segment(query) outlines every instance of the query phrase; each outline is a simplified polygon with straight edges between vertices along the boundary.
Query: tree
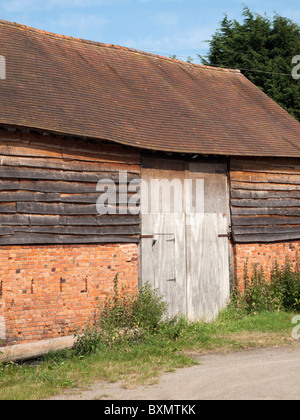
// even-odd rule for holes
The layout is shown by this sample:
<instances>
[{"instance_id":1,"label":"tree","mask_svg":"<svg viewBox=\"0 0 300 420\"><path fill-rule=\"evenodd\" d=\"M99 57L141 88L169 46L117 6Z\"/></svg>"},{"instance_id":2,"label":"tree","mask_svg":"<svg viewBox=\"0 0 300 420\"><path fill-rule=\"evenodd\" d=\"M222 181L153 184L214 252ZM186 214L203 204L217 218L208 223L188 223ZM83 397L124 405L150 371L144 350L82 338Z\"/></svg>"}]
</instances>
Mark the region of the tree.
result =
<instances>
[{"instance_id":1,"label":"tree","mask_svg":"<svg viewBox=\"0 0 300 420\"><path fill-rule=\"evenodd\" d=\"M244 18L243 23L228 19L226 14L219 28L209 42L209 51L206 57L199 56L203 64L240 69L244 75L260 88L270 97L300 121L300 81L292 78L292 69L296 66L292 62L293 57L300 55L300 26L289 19L275 14L273 18L252 13L246 6L242 14Z\"/></svg>"}]
</instances>

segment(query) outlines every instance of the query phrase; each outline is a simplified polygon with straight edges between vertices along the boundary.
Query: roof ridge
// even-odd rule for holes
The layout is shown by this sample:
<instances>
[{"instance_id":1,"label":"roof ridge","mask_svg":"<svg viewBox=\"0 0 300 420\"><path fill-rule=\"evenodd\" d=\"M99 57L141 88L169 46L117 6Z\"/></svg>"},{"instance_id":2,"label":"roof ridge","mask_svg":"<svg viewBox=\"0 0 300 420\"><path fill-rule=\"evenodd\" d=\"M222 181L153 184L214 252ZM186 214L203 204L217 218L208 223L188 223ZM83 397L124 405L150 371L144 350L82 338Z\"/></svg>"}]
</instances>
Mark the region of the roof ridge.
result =
<instances>
[{"instance_id":1,"label":"roof ridge","mask_svg":"<svg viewBox=\"0 0 300 420\"><path fill-rule=\"evenodd\" d=\"M76 42L102 47L115 49L121 51L130 52L144 55L172 62L209 70L228 72L241 74L240 70L236 69L217 67L192 63L188 63L177 59L167 57L157 54L147 52L128 47L105 43L64 35L59 34L31 27L26 25L0 19L0 25L14 26L18 28L27 30L59 39L64 39Z\"/></svg>"}]
</instances>

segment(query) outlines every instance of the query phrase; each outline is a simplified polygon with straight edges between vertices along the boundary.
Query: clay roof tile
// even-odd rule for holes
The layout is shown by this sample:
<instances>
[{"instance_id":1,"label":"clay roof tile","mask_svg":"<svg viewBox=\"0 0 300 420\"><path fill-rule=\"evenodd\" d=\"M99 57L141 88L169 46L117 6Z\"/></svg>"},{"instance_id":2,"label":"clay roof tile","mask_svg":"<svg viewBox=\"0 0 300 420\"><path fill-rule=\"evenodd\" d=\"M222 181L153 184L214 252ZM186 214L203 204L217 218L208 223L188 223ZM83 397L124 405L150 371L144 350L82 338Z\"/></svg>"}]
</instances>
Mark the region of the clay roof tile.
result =
<instances>
[{"instance_id":1,"label":"clay roof tile","mask_svg":"<svg viewBox=\"0 0 300 420\"><path fill-rule=\"evenodd\" d=\"M224 69L182 62L129 48L68 37L38 30L10 22L0 21L0 54L6 58L6 80L0 80L0 124L35 129L88 138L103 139L141 148L184 153L230 155L268 156L300 156L300 124L238 71L234 69Z\"/></svg>"}]
</instances>

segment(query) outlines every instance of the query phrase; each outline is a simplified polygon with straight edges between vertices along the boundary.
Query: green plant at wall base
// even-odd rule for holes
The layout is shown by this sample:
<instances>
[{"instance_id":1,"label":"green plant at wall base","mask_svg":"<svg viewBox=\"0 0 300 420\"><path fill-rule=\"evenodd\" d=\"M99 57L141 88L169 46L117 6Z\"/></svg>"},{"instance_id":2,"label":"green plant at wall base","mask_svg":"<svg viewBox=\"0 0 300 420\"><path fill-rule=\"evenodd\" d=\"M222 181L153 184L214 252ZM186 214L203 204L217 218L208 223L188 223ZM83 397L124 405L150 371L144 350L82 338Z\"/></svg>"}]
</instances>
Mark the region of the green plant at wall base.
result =
<instances>
[{"instance_id":1,"label":"green plant at wall base","mask_svg":"<svg viewBox=\"0 0 300 420\"><path fill-rule=\"evenodd\" d=\"M272 284L277 293L280 298L283 308L298 311L300 310L300 279L299 262L295 263L295 268L293 269L288 259L281 269L277 265L274 269L272 275Z\"/></svg>"},{"instance_id":2,"label":"green plant at wall base","mask_svg":"<svg viewBox=\"0 0 300 420\"><path fill-rule=\"evenodd\" d=\"M82 331L77 332L76 351L80 354L87 354L92 353L102 348L110 348L124 343L135 344L141 343L147 335L157 332L168 317L167 305L159 295L156 289L154 291L148 283L140 289L138 295L134 295L124 287L119 287L118 275L115 276L112 296L107 297L104 303L100 305L95 315L94 319L89 321L84 327Z\"/></svg>"},{"instance_id":3,"label":"green plant at wall base","mask_svg":"<svg viewBox=\"0 0 300 420\"><path fill-rule=\"evenodd\" d=\"M169 318L168 307L157 291L147 284L140 289L138 294L134 295L124 287L119 286L118 275L114 280L113 292L98 309L93 319L85 325L82 331L78 332L75 350L77 354L85 355L108 349L112 350L124 345L127 346L142 345L146 342L158 339L176 341L183 335L190 324L183 318ZM271 274L271 278L267 280L263 268L257 264L253 264L250 278L247 261L244 268L244 291L234 289L229 307L229 314L231 308L237 317L247 314L254 314L278 311L300 311L300 264L295 264L294 269L287 258L285 263L281 268L275 260Z\"/></svg>"},{"instance_id":4,"label":"green plant at wall base","mask_svg":"<svg viewBox=\"0 0 300 420\"><path fill-rule=\"evenodd\" d=\"M134 321L136 326L140 327L144 330L152 333L158 329L163 325L164 320L168 319L168 307L167 303L163 300L159 294L157 289L152 289L149 283L145 283L147 284L141 288L138 295L137 299L134 303L133 310Z\"/></svg>"},{"instance_id":5,"label":"green plant at wall base","mask_svg":"<svg viewBox=\"0 0 300 420\"><path fill-rule=\"evenodd\" d=\"M300 277L299 262L298 260L293 268L288 258L286 258L286 261L281 268L276 260L274 263L271 273L270 279L266 281L266 277L263 268L257 264L253 264L251 279L249 278L248 261L244 264L244 291L235 289L232 296L232 304L238 308L249 313L255 312L272 311L279 310L296 311L300 311Z\"/></svg>"}]
</instances>

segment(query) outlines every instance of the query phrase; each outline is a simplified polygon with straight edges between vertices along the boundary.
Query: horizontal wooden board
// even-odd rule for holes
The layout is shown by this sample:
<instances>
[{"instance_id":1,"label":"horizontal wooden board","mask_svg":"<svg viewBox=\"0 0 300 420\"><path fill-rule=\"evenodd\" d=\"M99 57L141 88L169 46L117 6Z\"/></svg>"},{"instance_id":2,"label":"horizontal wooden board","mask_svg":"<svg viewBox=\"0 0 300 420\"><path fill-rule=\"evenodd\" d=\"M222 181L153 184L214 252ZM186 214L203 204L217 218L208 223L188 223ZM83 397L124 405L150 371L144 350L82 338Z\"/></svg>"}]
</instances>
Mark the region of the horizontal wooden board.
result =
<instances>
[{"instance_id":1,"label":"horizontal wooden board","mask_svg":"<svg viewBox=\"0 0 300 420\"><path fill-rule=\"evenodd\" d=\"M62 140L53 137L37 135L32 136L27 140L19 136L14 139L1 138L0 149L0 154L7 156L32 157L48 157L77 160L94 161L102 161L129 162L133 164L140 164L140 153L134 149L115 144L111 144L98 142L81 141L72 139Z\"/></svg>"},{"instance_id":2,"label":"horizontal wooden board","mask_svg":"<svg viewBox=\"0 0 300 420\"><path fill-rule=\"evenodd\" d=\"M233 228L241 226L251 226L280 225L284 225L289 226L296 225L300 225L300 217L271 216L259 216L256 215L252 216L232 216L232 224Z\"/></svg>"},{"instance_id":3,"label":"horizontal wooden board","mask_svg":"<svg viewBox=\"0 0 300 420\"><path fill-rule=\"evenodd\" d=\"M118 172L76 172L72 171L52 170L41 169L37 168L19 167L12 167L0 166L0 178L25 179L50 180L64 181L87 182L93 182L97 183L101 180L109 180L114 182L118 182L120 178ZM128 182L137 179L137 174L128 173L127 178Z\"/></svg>"},{"instance_id":4,"label":"horizontal wooden board","mask_svg":"<svg viewBox=\"0 0 300 420\"><path fill-rule=\"evenodd\" d=\"M0 201L0 213L16 213L16 203L1 203ZM0 225L1 223L1 218L0 220Z\"/></svg>"},{"instance_id":5,"label":"horizontal wooden board","mask_svg":"<svg viewBox=\"0 0 300 420\"><path fill-rule=\"evenodd\" d=\"M61 235L41 234L17 232L14 235L0 236L0 245L11 245L34 244L76 244L103 243L138 243L140 239L139 240L139 236L107 236L85 235L80 236L74 235Z\"/></svg>"},{"instance_id":6,"label":"horizontal wooden board","mask_svg":"<svg viewBox=\"0 0 300 420\"><path fill-rule=\"evenodd\" d=\"M87 243L85 244L92 243L139 243L140 239L140 236L112 236L114 235L108 236L100 236L86 235L82 236L68 235L62 235L60 236L59 237L59 243L68 244Z\"/></svg>"},{"instance_id":7,"label":"horizontal wooden board","mask_svg":"<svg viewBox=\"0 0 300 420\"><path fill-rule=\"evenodd\" d=\"M272 198L279 199L286 199L284 198L293 199L299 199L300 201L300 189L295 191L294 190L290 191L279 191L275 190L267 191L248 190L238 189L232 189L231 192L231 198L236 199L274 199Z\"/></svg>"},{"instance_id":8,"label":"horizontal wooden board","mask_svg":"<svg viewBox=\"0 0 300 420\"><path fill-rule=\"evenodd\" d=\"M15 234L13 233L21 232L30 234L33 233L51 234L54 235L58 234L61 235L85 235L100 236L111 235L115 236L124 235L128 236L133 235L140 235L140 226L101 226L103 227L95 226L90 227L84 226L65 226L59 225L61 226L0 226L0 235Z\"/></svg>"},{"instance_id":9,"label":"horizontal wooden board","mask_svg":"<svg viewBox=\"0 0 300 420\"><path fill-rule=\"evenodd\" d=\"M104 187L105 188L112 185L107 182L89 182L58 181L52 180L48 181L16 179L0 179L0 192L15 191L29 191L45 193L63 193L67 194L90 193L94 193L97 191L104 191ZM119 179L116 180L112 179L115 183L116 192L118 193L121 186L128 185L124 182L119 183ZM139 182L139 178L134 179L138 187Z\"/></svg>"},{"instance_id":10,"label":"horizontal wooden board","mask_svg":"<svg viewBox=\"0 0 300 420\"><path fill-rule=\"evenodd\" d=\"M62 203L55 203L33 202L18 202L15 204L17 213L33 214L50 215L98 215L99 213L97 209L96 204L84 204ZM124 214L130 213L130 209L128 210L126 206L117 206L107 205L108 213L109 214ZM5 204L0 204L0 212L9 212L6 208ZM9 203L8 206L12 205L14 204Z\"/></svg>"},{"instance_id":11,"label":"horizontal wooden board","mask_svg":"<svg viewBox=\"0 0 300 420\"><path fill-rule=\"evenodd\" d=\"M67 215L78 215L82 214L89 215L93 215L98 214L96 207L96 205L85 205L67 204L47 203L25 202L17 202L17 213L36 214L45 214L50 215L48 214L58 215L62 214Z\"/></svg>"},{"instance_id":12,"label":"horizontal wooden board","mask_svg":"<svg viewBox=\"0 0 300 420\"><path fill-rule=\"evenodd\" d=\"M15 157L0 155L0 166L17 167L37 168L50 169L56 169L66 171L83 171L87 172L108 171L126 171L139 174L140 172L140 166L128 163L118 162L109 162L105 161L95 162L88 162L80 160L76 160L56 159L50 157L46 158L33 158Z\"/></svg>"},{"instance_id":13,"label":"horizontal wooden board","mask_svg":"<svg viewBox=\"0 0 300 420\"><path fill-rule=\"evenodd\" d=\"M0 179L0 191L8 191L17 190L21 189L19 187L20 181L15 179Z\"/></svg>"},{"instance_id":14,"label":"horizontal wooden board","mask_svg":"<svg viewBox=\"0 0 300 420\"><path fill-rule=\"evenodd\" d=\"M300 208L248 208L236 207L232 207L231 209L232 215L271 215L290 216L300 216Z\"/></svg>"},{"instance_id":15,"label":"horizontal wooden board","mask_svg":"<svg viewBox=\"0 0 300 420\"><path fill-rule=\"evenodd\" d=\"M240 207L261 208L265 208L274 207L278 208L299 207L300 210L300 199L285 198L281 198L275 199L269 198L271 199L232 199L230 204L234 207Z\"/></svg>"},{"instance_id":16,"label":"horizontal wooden board","mask_svg":"<svg viewBox=\"0 0 300 420\"><path fill-rule=\"evenodd\" d=\"M15 233L13 232L15 232L13 227L7 226L2 226L1 224L0 229L0 236L3 235L11 235Z\"/></svg>"},{"instance_id":17,"label":"horizontal wooden board","mask_svg":"<svg viewBox=\"0 0 300 420\"><path fill-rule=\"evenodd\" d=\"M69 203L84 203L95 204L99 198L101 193L88 193L74 194L52 193L36 193L29 191L8 191L4 192L0 192L0 202L36 202ZM108 198L116 200L116 203L121 204L127 204L129 199L133 194L124 195L126 194L107 194ZM135 196L138 198L138 195Z\"/></svg>"},{"instance_id":18,"label":"horizontal wooden board","mask_svg":"<svg viewBox=\"0 0 300 420\"><path fill-rule=\"evenodd\" d=\"M59 224L65 226L75 226L79 225L84 226L113 226L136 225L140 225L140 217L132 215L99 215L93 216L87 215L89 216L82 216L78 217L74 216L59 216ZM30 218L31 224L37 225L39 221L41 225L43 216L38 215L31 215Z\"/></svg>"},{"instance_id":19,"label":"horizontal wooden board","mask_svg":"<svg viewBox=\"0 0 300 420\"><path fill-rule=\"evenodd\" d=\"M232 158L231 160L230 167L231 171L256 172L261 172L283 174L300 174L300 163L298 159L275 159L271 158L267 159L242 159Z\"/></svg>"},{"instance_id":20,"label":"horizontal wooden board","mask_svg":"<svg viewBox=\"0 0 300 420\"><path fill-rule=\"evenodd\" d=\"M19 214L0 214L1 225L5 226L54 226L60 225L65 226L113 226L140 225L140 216L107 215L99 216L101 215L92 216L88 215L80 216L71 216L49 215L37 215L27 214L23 215Z\"/></svg>"},{"instance_id":21,"label":"horizontal wooden board","mask_svg":"<svg viewBox=\"0 0 300 420\"><path fill-rule=\"evenodd\" d=\"M233 229L233 234L235 235L256 234L283 234L298 233L300 238L300 224L292 226L280 225L276 225L254 226L235 226Z\"/></svg>"},{"instance_id":22,"label":"horizontal wooden board","mask_svg":"<svg viewBox=\"0 0 300 420\"><path fill-rule=\"evenodd\" d=\"M87 162L101 162L124 163L128 163L134 165L140 165L140 153L132 149L130 151L128 148L116 147L110 148L107 144L100 147L96 148L94 146L85 151L83 146L79 148L72 148L62 147L61 152L61 156L63 159L74 160L83 160Z\"/></svg>"},{"instance_id":23,"label":"horizontal wooden board","mask_svg":"<svg viewBox=\"0 0 300 420\"><path fill-rule=\"evenodd\" d=\"M232 181L254 182L269 183L293 184L300 185L300 174L292 174L294 175L286 174L260 173L246 172L242 172L234 171L230 173L230 177Z\"/></svg>"},{"instance_id":24,"label":"horizontal wooden board","mask_svg":"<svg viewBox=\"0 0 300 420\"><path fill-rule=\"evenodd\" d=\"M288 192L300 191L300 185L295 184L269 183L262 183L248 182L244 182L236 180L230 182L231 190L234 191L235 189L242 190L251 190L256 191L254 190L265 191L284 191Z\"/></svg>"},{"instance_id":25,"label":"horizontal wooden board","mask_svg":"<svg viewBox=\"0 0 300 420\"><path fill-rule=\"evenodd\" d=\"M233 238L235 242L242 243L261 243L278 242L282 241L299 240L300 238L300 231L293 233L271 234L267 233L263 234L243 235L233 235Z\"/></svg>"},{"instance_id":26,"label":"horizontal wooden board","mask_svg":"<svg viewBox=\"0 0 300 420\"><path fill-rule=\"evenodd\" d=\"M19 141L13 142L10 140L1 140L0 145L0 155L27 157L42 157L46 158L47 157L60 158L62 155L60 150L49 146L45 144L41 145L36 145L22 142L19 138Z\"/></svg>"}]
</instances>

